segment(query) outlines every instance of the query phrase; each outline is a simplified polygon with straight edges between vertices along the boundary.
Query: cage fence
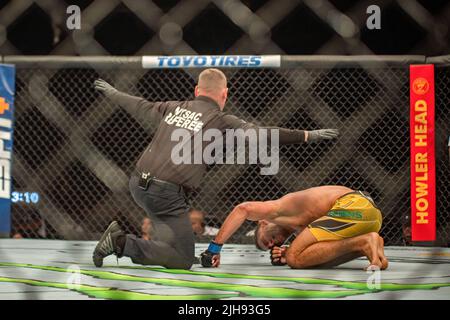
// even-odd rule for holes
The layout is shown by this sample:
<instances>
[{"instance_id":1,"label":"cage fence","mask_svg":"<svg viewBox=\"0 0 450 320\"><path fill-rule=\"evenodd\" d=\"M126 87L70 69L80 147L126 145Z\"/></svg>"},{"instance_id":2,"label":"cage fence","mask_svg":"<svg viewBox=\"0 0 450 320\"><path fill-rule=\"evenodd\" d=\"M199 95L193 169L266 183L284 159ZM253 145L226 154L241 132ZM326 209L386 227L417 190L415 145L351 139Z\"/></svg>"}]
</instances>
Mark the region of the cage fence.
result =
<instances>
[{"instance_id":1,"label":"cage fence","mask_svg":"<svg viewBox=\"0 0 450 320\"><path fill-rule=\"evenodd\" d=\"M368 64L353 58L337 58L331 63L319 57L313 57L298 64L298 57L283 56L284 68L241 69L237 68L223 69L229 80L229 98L225 110L255 124L300 129L336 128L340 130L340 139L320 143L284 146L280 147L280 165L278 175L262 176L258 165L216 165L209 168L201 187L191 197L191 206L206 213L205 225L219 228L228 213L240 202L275 199L289 192L326 184L335 184L369 192L384 214L382 233L387 245L409 244L410 185L409 140L409 64L423 61L416 57L400 58L393 63L380 57L369 58ZM38 193L41 199L37 204L13 205L13 232L27 237L96 240L110 221L116 218L129 233L139 234L144 213L133 201L128 191L128 179L140 154L151 140L157 124L140 122L96 92L93 86L94 79L103 78L122 91L154 101L191 99L199 69L148 69L136 68L137 57L106 58L112 63L93 63L87 58L66 58L78 61L73 65L47 56L46 63L34 63L30 57L5 57L5 61L17 64L13 169L13 189ZM450 126L450 87L449 66L437 66L436 85L436 139L438 243L449 242L450 172L447 144ZM254 223L247 222L230 240L235 243L252 243Z\"/></svg>"}]
</instances>

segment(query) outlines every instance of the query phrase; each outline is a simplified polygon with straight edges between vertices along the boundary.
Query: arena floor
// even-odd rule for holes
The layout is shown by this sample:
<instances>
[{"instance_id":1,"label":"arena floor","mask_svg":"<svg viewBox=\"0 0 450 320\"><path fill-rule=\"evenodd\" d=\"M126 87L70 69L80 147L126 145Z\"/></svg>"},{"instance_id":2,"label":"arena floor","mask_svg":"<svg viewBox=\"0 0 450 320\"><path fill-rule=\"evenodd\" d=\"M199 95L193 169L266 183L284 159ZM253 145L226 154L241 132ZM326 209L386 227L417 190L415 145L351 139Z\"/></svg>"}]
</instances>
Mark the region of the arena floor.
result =
<instances>
[{"instance_id":1,"label":"arena floor","mask_svg":"<svg viewBox=\"0 0 450 320\"><path fill-rule=\"evenodd\" d=\"M370 274L363 270L367 263L366 259L359 259L332 269L312 270L291 270L286 267L274 267L269 264L267 254L256 251L253 246L241 245L228 245L224 248L221 267L217 269L207 269L197 265L190 271L172 270L156 267L144 267L132 264L128 258L120 259L118 266L115 257L109 257L105 262L105 267L98 269L91 264L91 253L95 245L93 242L40 240L18 240L6 239L0 241L0 299L450 299L450 249L437 248L391 247L385 249L390 262L389 270L381 272L379 285L377 285L377 274ZM201 244L196 247L198 253L204 250L206 245ZM367 281L370 276L372 289L368 288Z\"/></svg>"}]
</instances>

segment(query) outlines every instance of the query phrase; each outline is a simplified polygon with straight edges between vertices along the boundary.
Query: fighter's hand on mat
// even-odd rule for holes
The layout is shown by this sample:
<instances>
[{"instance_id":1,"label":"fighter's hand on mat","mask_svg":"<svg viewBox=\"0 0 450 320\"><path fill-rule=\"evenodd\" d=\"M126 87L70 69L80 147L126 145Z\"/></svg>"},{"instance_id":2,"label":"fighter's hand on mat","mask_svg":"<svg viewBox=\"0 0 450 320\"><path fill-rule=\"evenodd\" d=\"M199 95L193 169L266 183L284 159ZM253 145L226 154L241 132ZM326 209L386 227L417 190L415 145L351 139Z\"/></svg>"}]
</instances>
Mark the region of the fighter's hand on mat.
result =
<instances>
[{"instance_id":1,"label":"fighter's hand on mat","mask_svg":"<svg viewBox=\"0 0 450 320\"><path fill-rule=\"evenodd\" d=\"M98 91L102 92L104 95L108 97L112 95L116 92L119 91L102 79L96 79L94 83L94 88Z\"/></svg>"},{"instance_id":2,"label":"fighter's hand on mat","mask_svg":"<svg viewBox=\"0 0 450 320\"><path fill-rule=\"evenodd\" d=\"M272 265L277 266L281 266L286 264L287 263L286 261L285 254L288 247L286 246L279 247L275 246L271 249L270 253L271 257L270 255Z\"/></svg>"},{"instance_id":3,"label":"fighter's hand on mat","mask_svg":"<svg viewBox=\"0 0 450 320\"><path fill-rule=\"evenodd\" d=\"M323 140L328 140L337 138L340 132L336 129L319 129L321 130L317 130L307 131L307 138L306 142L308 143L315 142Z\"/></svg>"},{"instance_id":4,"label":"fighter's hand on mat","mask_svg":"<svg viewBox=\"0 0 450 320\"><path fill-rule=\"evenodd\" d=\"M212 241L211 242L207 250L203 252L200 256L200 260L203 267L218 267L220 264L220 253L222 246L222 244L214 243L216 242Z\"/></svg>"},{"instance_id":5,"label":"fighter's hand on mat","mask_svg":"<svg viewBox=\"0 0 450 320\"><path fill-rule=\"evenodd\" d=\"M218 267L220 264L220 254L214 254L207 250L200 255L200 260L203 267Z\"/></svg>"}]
</instances>

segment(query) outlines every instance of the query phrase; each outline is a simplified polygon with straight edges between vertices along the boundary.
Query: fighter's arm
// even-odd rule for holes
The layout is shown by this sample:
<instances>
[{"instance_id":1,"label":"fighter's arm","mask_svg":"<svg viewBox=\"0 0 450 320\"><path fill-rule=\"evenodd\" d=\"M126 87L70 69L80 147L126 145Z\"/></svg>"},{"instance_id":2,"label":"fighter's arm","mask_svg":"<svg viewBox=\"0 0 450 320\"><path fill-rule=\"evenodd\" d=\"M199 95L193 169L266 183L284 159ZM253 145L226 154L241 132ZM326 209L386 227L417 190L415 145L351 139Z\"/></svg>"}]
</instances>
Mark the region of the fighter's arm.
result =
<instances>
[{"instance_id":1,"label":"fighter's arm","mask_svg":"<svg viewBox=\"0 0 450 320\"><path fill-rule=\"evenodd\" d=\"M247 122L233 115L227 115L223 116L225 121L231 128L237 129L239 128L244 130L250 129L254 129L257 131L260 129L266 129L270 131L272 129L278 130L279 138L279 143L282 145L305 143L315 142L315 141L332 139L336 138L339 134L338 129L328 129L314 130L308 131L304 130L290 129L278 127L259 126L249 122Z\"/></svg>"},{"instance_id":2,"label":"fighter's arm","mask_svg":"<svg viewBox=\"0 0 450 320\"><path fill-rule=\"evenodd\" d=\"M207 250L201 254L201 264L205 267L218 267L220 263L220 252L223 245L243 223L246 220L258 221L264 219L274 219L278 216L279 206L279 200L274 201L256 202L245 202L235 207L225 220L214 241L211 242Z\"/></svg>"},{"instance_id":3,"label":"fighter's arm","mask_svg":"<svg viewBox=\"0 0 450 320\"><path fill-rule=\"evenodd\" d=\"M257 221L265 219L269 220L273 220L278 216L279 208L279 203L276 199L275 201L253 202L247 202L240 204L234 208L232 212L228 215L214 240L215 243L222 245L233 235L246 220Z\"/></svg>"},{"instance_id":4,"label":"fighter's arm","mask_svg":"<svg viewBox=\"0 0 450 320\"><path fill-rule=\"evenodd\" d=\"M108 83L101 79L97 79L94 83L95 89L101 92L108 98L113 102L119 105L123 108L129 113L135 117L145 122L154 120L161 117L161 116L167 108L168 103L164 102L151 102L139 97L133 96L122 92L116 89Z\"/></svg>"}]
</instances>

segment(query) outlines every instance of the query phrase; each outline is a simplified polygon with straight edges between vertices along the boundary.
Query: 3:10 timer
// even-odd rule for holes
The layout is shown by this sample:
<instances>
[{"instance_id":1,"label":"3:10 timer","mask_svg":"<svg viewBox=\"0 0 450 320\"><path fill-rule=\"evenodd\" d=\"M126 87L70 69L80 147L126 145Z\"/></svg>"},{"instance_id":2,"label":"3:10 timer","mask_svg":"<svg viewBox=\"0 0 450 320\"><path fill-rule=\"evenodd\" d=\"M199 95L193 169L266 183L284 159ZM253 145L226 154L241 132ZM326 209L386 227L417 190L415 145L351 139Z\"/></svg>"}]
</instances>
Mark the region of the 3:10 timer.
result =
<instances>
[{"instance_id":1,"label":"3:10 timer","mask_svg":"<svg viewBox=\"0 0 450 320\"><path fill-rule=\"evenodd\" d=\"M20 202L31 203L35 204L39 202L39 194L35 192L12 192L11 197L11 201L14 203Z\"/></svg>"}]
</instances>

